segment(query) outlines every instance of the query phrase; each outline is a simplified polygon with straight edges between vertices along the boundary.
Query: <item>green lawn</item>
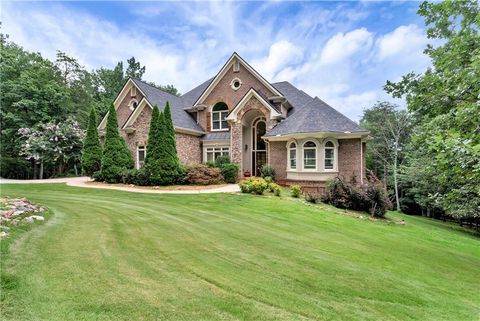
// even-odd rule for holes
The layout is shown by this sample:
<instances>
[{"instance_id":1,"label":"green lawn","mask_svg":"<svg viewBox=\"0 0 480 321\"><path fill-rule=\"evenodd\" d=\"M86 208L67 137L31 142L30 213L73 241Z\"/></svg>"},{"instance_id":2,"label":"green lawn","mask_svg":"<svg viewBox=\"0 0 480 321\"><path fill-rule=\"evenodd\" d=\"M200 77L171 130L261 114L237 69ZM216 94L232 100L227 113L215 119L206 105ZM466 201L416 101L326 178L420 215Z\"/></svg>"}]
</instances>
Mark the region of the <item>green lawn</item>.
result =
<instances>
[{"instance_id":1,"label":"green lawn","mask_svg":"<svg viewBox=\"0 0 480 321\"><path fill-rule=\"evenodd\" d=\"M206 194L200 195L158 195L69 187L60 184L38 185L1 185L2 195L26 197L51 209L54 214L47 223L22 234L3 258L4 272L1 313L4 320L319 320L479 320L480 306L480 239L454 226L419 218L390 213L388 217L393 220L405 219L406 225L390 224L352 217L328 206L310 206L294 199L243 195Z\"/></svg>"}]
</instances>

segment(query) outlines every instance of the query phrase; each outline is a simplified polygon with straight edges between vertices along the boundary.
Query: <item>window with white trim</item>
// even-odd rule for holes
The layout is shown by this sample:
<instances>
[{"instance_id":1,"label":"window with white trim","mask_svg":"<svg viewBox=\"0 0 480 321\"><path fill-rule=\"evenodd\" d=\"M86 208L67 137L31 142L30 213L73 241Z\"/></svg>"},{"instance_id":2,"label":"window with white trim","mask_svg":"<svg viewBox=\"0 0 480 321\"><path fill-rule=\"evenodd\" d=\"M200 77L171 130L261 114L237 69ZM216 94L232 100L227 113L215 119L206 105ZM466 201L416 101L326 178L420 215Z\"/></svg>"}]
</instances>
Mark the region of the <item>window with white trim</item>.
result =
<instances>
[{"instance_id":1,"label":"window with white trim","mask_svg":"<svg viewBox=\"0 0 480 321\"><path fill-rule=\"evenodd\" d=\"M295 142L291 142L289 146L289 168L292 169L296 169L296 158L297 146Z\"/></svg>"},{"instance_id":2,"label":"window with white trim","mask_svg":"<svg viewBox=\"0 0 480 321\"><path fill-rule=\"evenodd\" d=\"M316 169L317 157L317 146L315 142L311 141L308 141L303 144L303 168L306 169Z\"/></svg>"},{"instance_id":3,"label":"window with white trim","mask_svg":"<svg viewBox=\"0 0 480 321\"><path fill-rule=\"evenodd\" d=\"M218 102L220 103L215 104L213 108L212 109L212 121L211 119L212 125L212 130L228 130L228 124L226 120L226 118L229 112L228 110L228 106L224 103L222 102Z\"/></svg>"},{"instance_id":4,"label":"window with white trim","mask_svg":"<svg viewBox=\"0 0 480 321\"><path fill-rule=\"evenodd\" d=\"M325 143L324 158L324 169L334 169L335 157L335 145L330 141L329 141Z\"/></svg>"},{"instance_id":5,"label":"window with white trim","mask_svg":"<svg viewBox=\"0 0 480 321\"><path fill-rule=\"evenodd\" d=\"M143 168L145 159L146 153L146 147L144 146L138 146L137 149L137 169Z\"/></svg>"},{"instance_id":6,"label":"window with white trim","mask_svg":"<svg viewBox=\"0 0 480 321\"><path fill-rule=\"evenodd\" d=\"M228 147L207 147L206 150L206 161L214 161L220 156L230 156L230 148Z\"/></svg>"},{"instance_id":7,"label":"window with white trim","mask_svg":"<svg viewBox=\"0 0 480 321\"><path fill-rule=\"evenodd\" d=\"M136 99L132 99L129 103L129 109L132 111L136 109L138 105L138 103Z\"/></svg>"}]
</instances>

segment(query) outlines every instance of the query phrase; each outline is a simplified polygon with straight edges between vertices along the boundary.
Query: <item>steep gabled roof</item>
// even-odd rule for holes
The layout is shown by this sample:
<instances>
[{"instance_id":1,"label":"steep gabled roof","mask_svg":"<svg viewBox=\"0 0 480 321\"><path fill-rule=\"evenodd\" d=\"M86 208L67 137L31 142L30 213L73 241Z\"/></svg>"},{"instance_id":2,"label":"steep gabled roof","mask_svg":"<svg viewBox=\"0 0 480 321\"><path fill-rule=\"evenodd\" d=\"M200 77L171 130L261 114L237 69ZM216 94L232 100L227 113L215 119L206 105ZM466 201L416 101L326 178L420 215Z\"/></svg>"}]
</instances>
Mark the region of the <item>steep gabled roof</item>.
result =
<instances>
[{"instance_id":1,"label":"steep gabled roof","mask_svg":"<svg viewBox=\"0 0 480 321\"><path fill-rule=\"evenodd\" d=\"M238 60L241 65L245 68L255 77L267 88L275 95L281 96L281 93L252 67L242 58L241 58L235 51L218 73L208 85L198 98L192 105L196 105L200 103L204 100L217 84L223 77L228 70L233 61Z\"/></svg>"},{"instance_id":2,"label":"steep gabled roof","mask_svg":"<svg viewBox=\"0 0 480 321\"><path fill-rule=\"evenodd\" d=\"M185 104L182 98L171 94L157 88L149 84L137 79L133 79L134 82L145 95L146 100L148 101L151 106L158 106L159 110L163 110L167 101L169 102L171 109L173 123L176 128L182 128L200 132L204 131L188 113L184 111ZM132 122L130 118L125 125Z\"/></svg>"}]
</instances>

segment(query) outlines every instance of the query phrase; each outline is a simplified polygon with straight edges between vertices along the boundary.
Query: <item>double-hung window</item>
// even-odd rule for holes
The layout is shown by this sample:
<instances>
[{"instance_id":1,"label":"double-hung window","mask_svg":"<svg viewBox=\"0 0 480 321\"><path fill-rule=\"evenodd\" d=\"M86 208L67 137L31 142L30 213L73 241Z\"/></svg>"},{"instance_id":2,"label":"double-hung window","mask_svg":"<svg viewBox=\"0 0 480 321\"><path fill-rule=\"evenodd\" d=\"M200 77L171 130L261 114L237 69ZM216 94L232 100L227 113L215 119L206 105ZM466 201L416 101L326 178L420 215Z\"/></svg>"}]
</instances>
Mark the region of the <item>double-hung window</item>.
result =
<instances>
[{"instance_id":1,"label":"double-hung window","mask_svg":"<svg viewBox=\"0 0 480 321\"><path fill-rule=\"evenodd\" d=\"M292 169L296 169L297 160L296 158L296 154L297 150L296 147L297 147L296 143L292 142L289 146L289 168Z\"/></svg>"},{"instance_id":2,"label":"double-hung window","mask_svg":"<svg viewBox=\"0 0 480 321\"><path fill-rule=\"evenodd\" d=\"M316 169L317 157L317 144L311 141L309 141L303 144L303 168L305 169L309 169L313 170Z\"/></svg>"}]
</instances>

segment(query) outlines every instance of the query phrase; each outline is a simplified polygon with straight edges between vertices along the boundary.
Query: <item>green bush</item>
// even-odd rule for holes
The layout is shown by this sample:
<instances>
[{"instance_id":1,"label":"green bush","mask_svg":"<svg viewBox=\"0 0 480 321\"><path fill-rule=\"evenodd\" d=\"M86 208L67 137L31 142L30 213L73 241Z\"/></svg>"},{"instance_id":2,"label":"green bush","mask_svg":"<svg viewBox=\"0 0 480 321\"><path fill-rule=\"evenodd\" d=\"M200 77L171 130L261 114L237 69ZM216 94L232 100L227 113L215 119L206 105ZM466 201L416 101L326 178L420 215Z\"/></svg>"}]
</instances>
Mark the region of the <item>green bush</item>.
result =
<instances>
[{"instance_id":1,"label":"green bush","mask_svg":"<svg viewBox=\"0 0 480 321\"><path fill-rule=\"evenodd\" d=\"M273 183L274 181L271 176L266 176L265 178L264 176L265 181L269 184Z\"/></svg>"},{"instance_id":2,"label":"green bush","mask_svg":"<svg viewBox=\"0 0 480 321\"><path fill-rule=\"evenodd\" d=\"M221 168L226 164L230 164L231 162L230 157L227 155L224 155L217 157L215 161L215 167Z\"/></svg>"},{"instance_id":3,"label":"green bush","mask_svg":"<svg viewBox=\"0 0 480 321\"><path fill-rule=\"evenodd\" d=\"M207 166L203 164L198 164L186 168L186 174L184 178L184 182L188 184L206 185L219 184L223 182L223 178L221 170L218 168L212 168Z\"/></svg>"},{"instance_id":4,"label":"green bush","mask_svg":"<svg viewBox=\"0 0 480 321\"><path fill-rule=\"evenodd\" d=\"M280 196L281 190L280 186L278 184L271 182L270 184L269 182L269 186L268 188L270 192L274 193L275 196Z\"/></svg>"},{"instance_id":5,"label":"green bush","mask_svg":"<svg viewBox=\"0 0 480 321\"><path fill-rule=\"evenodd\" d=\"M276 172L274 168L271 166L266 164L262 166L260 172L261 173L261 177L265 178L266 177L271 177L271 178L274 182L276 177Z\"/></svg>"},{"instance_id":6,"label":"green bush","mask_svg":"<svg viewBox=\"0 0 480 321\"><path fill-rule=\"evenodd\" d=\"M300 186L298 185L291 185L290 188L291 196L295 198L301 197L300 196L302 191Z\"/></svg>"},{"instance_id":7,"label":"green bush","mask_svg":"<svg viewBox=\"0 0 480 321\"><path fill-rule=\"evenodd\" d=\"M101 163L101 175L103 180L110 183L117 183L122 181L123 174L126 170L134 167L134 161L124 139L119 135L116 112L113 104L112 104L109 111L106 128L106 136L103 155Z\"/></svg>"},{"instance_id":8,"label":"green bush","mask_svg":"<svg viewBox=\"0 0 480 321\"><path fill-rule=\"evenodd\" d=\"M211 168L216 167L215 161L211 160L210 160L206 162L205 165Z\"/></svg>"},{"instance_id":9,"label":"green bush","mask_svg":"<svg viewBox=\"0 0 480 321\"><path fill-rule=\"evenodd\" d=\"M82 156L81 160L82 172L88 176L92 176L95 172L100 170L101 166L102 156L102 148L100 144L98 132L97 127L97 119L96 112L94 107L92 107L89 118L88 126L86 136L83 145Z\"/></svg>"},{"instance_id":10,"label":"green bush","mask_svg":"<svg viewBox=\"0 0 480 321\"><path fill-rule=\"evenodd\" d=\"M238 176L239 166L236 164L230 163L226 163L222 165L221 170L223 176L226 183L230 183L232 184L237 182L238 180Z\"/></svg>"},{"instance_id":11,"label":"green bush","mask_svg":"<svg viewBox=\"0 0 480 321\"><path fill-rule=\"evenodd\" d=\"M242 193L253 193L258 195L262 195L264 191L268 189L268 184L263 178L251 177L241 181L239 184Z\"/></svg>"},{"instance_id":12,"label":"green bush","mask_svg":"<svg viewBox=\"0 0 480 321\"><path fill-rule=\"evenodd\" d=\"M144 168L140 168L142 169L134 169L128 170L124 172L123 181L123 183L127 184L131 184L141 186L148 186L152 185L150 179L150 173Z\"/></svg>"},{"instance_id":13,"label":"green bush","mask_svg":"<svg viewBox=\"0 0 480 321\"><path fill-rule=\"evenodd\" d=\"M101 171L97 171L92 174L92 179L93 177L94 181L99 182L103 182L104 180L102 174L102 172Z\"/></svg>"},{"instance_id":14,"label":"green bush","mask_svg":"<svg viewBox=\"0 0 480 321\"><path fill-rule=\"evenodd\" d=\"M19 158L15 158L6 156L2 156L0 160L0 176L4 178L13 179L28 179L32 177L32 167L31 163L23 159Z\"/></svg>"}]
</instances>

